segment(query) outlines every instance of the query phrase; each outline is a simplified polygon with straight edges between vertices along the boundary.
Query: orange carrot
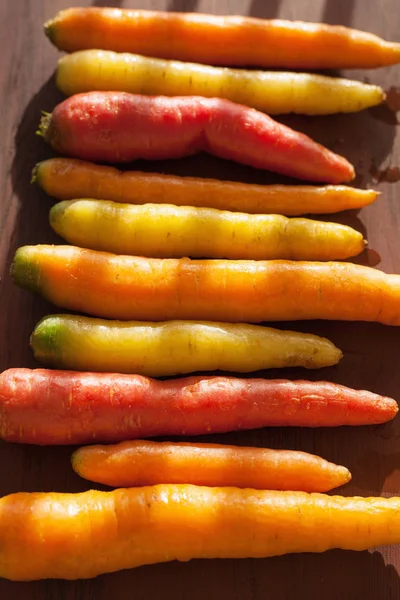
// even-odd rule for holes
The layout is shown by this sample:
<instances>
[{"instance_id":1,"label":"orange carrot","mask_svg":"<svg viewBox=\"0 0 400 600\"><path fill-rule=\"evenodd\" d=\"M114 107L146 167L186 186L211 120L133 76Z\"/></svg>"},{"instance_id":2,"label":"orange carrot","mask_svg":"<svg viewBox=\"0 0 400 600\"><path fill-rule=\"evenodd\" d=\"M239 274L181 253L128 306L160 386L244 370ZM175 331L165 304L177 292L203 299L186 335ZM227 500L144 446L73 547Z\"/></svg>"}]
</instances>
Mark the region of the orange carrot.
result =
<instances>
[{"instance_id":1,"label":"orange carrot","mask_svg":"<svg viewBox=\"0 0 400 600\"><path fill-rule=\"evenodd\" d=\"M261 185L187 177L130 171L121 171L112 167L69 158L52 158L39 163L35 167L32 179L49 195L61 200L67 200L79 198L94 198L124 203L139 204L152 203L185 206L210 207L225 210L253 213L276 214L295 216L306 214L325 214L339 212L344 210L361 208L375 201L380 193L372 189L364 190L344 186L268 185Z\"/></svg>"},{"instance_id":2,"label":"orange carrot","mask_svg":"<svg viewBox=\"0 0 400 600\"><path fill-rule=\"evenodd\" d=\"M232 446L213 444L203 444L159 442L136 440L121 443L117 445L81 447L72 454L72 467L82 478L114 487L128 487L166 483L186 483L209 486L231 486L243 488L301 491L310 492L325 492L349 482L351 474L345 467L333 464L317 456L297 451Z\"/></svg>"},{"instance_id":3,"label":"orange carrot","mask_svg":"<svg viewBox=\"0 0 400 600\"><path fill-rule=\"evenodd\" d=\"M379 424L393 419L398 411L397 401L366 391L354 390L337 384L322 382L252 379L241 379L233 377L190 377L160 381L136 375L48 370L11 369L0 374L0 438L12 442L46 445L112 442L165 435L194 435L250 429L268 426L297 426L310 427Z\"/></svg>"},{"instance_id":4,"label":"orange carrot","mask_svg":"<svg viewBox=\"0 0 400 600\"><path fill-rule=\"evenodd\" d=\"M261 491L233 488L212 488L187 485L159 485L147 487L122 489L106 492L93 490L78 494L42 493L22 493L9 495L0 500L0 576L14 580L28 580L50 578L77 579L144 565L175 560L186 561L196 558L257 558L302 552L321 552L335 548L362 551L379 545L400 543L400 498L369 498L333 496L300 492Z\"/></svg>"},{"instance_id":5,"label":"orange carrot","mask_svg":"<svg viewBox=\"0 0 400 600\"><path fill-rule=\"evenodd\" d=\"M153 11L100 8L71 8L58 13L56 17L45 24L45 32L55 46L62 50L73 51L92 48L136 53L154 57L175 59L216 65L276 67L313 69L326 68L371 68L400 63L400 44L387 42L372 34L343 27L316 23L308 23L279 20L267 20L238 16L220 16L201 14L158 12Z\"/></svg>"},{"instance_id":6,"label":"orange carrot","mask_svg":"<svg viewBox=\"0 0 400 600\"><path fill-rule=\"evenodd\" d=\"M386 274L378 270L350 263L330 262L326 263L291 261L251 261L164 259L123 256L81 249L76 247L39 245L22 247L16 253L12 268L13 278L16 284L41 294L57 306L102 317L126 320L156 320L186 319L237 322L255 322L312 319L324 319L362 321L374 321L389 325L400 325L400 276Z\"/></svg>"}]
</instances>

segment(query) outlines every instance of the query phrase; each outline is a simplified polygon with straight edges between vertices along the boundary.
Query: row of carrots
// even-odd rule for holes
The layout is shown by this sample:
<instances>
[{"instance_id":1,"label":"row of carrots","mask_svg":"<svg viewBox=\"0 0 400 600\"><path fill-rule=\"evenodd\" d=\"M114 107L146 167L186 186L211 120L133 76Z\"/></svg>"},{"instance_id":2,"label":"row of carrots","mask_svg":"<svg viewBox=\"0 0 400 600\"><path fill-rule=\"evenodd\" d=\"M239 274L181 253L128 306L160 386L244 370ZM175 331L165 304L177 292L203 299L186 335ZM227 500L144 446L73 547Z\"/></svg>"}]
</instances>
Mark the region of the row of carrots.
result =
<instances>
[{"instance_id":1,"label":"row of carrots","mask_svg":"<svg viewBox=\"0 0 400 600\"><path fill-rule=\"evenodd\" d=\"M45 316L32 333L31 344L36 358L50 369L10 369L0 375L0 438L13 442L49 445L111 443L78 448L71 457L73 469L85 479L118 488L109 492L89 491L82 494L16 494L0 499L0 575L12 579L83 578L143 564L195 558L256 557L339 548L359 550L386 543L400 543L400 498L341 498L322 494L351 480L347 468L303 452L195 443L145 441L146 437L194 435L271 426L328 426L380 424L394 418L399 409L396 400L326 382L319 382L196 376L158 381L154 377L220 370L241 373L286 366L317 368L337 364L343 354L330 341L314 335L259 326L260 322L308 319L364 320L399 326L400 278L367 267L335 261L358 255L366 245L361 234L348 226L311 220L301 215L326 214L369 205L379 194L342 185L354 178L354 168L347 160L260 112L319 114L357 111L383 101L385 93L377 86L305 73L250 71L234 68L245 66L295 68L379 67L400 62L400 46L363 32L317 24L102 8L64 10L44 26L48 36L58 48L72 53L58 61L57 86L70 97L42 117L38 131L61 156L37 164L32 179L59 202L50 209L50 226L70 245L26 246L17 250L11 269L14 283L45 297L59 307L86 315L62 314ZM331 185L265 186L119 170L104 164L144 159L176 158L203 152L301 179Z\"/></svg>"}]
</instances>

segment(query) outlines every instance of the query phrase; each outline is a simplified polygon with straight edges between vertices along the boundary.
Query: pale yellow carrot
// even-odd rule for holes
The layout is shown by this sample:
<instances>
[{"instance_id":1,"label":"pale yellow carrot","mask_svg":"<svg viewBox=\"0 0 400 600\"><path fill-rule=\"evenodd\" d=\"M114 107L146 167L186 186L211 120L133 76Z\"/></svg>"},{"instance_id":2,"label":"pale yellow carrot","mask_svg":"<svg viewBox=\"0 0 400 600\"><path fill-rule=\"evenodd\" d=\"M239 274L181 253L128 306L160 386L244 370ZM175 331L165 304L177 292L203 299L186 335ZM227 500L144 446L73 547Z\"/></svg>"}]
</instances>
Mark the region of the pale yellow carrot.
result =
<instances>
[{"instance_id":1,"label":"pale yellow carrot","mask_svg":"<svg viewBox=\"0 0 400 600\"><path fill-rule=\"evenodd\" d=\"M220 97L255 108L269 114L295 113L313 115L355 112L381 103L385 97L384 91L379 86L362 83L358 81L306 73L250 71L151 58L133 54L99 50L85 50L61 57L57 71L57 84L60 90L68 95L96 90L109 90L151 95Z\"/></svg>"},{"instance_id":2,"label":"pale yellow carrot","mask_svg":"<svg viewBox=\"0 0 400 600\"><path fill-rule=\"evenodd\" d=\"M362 234L354 229L345 225L301 218L289 218L279 215L256 215L205 208L150 204L134 205L95 200L82 199L62 202L54 205L50 211L50 223L55 232L69 243L86 248L124 254L139 255L158 258L178 258L182 257L268 260L273 259L316 260L344 259L361 253L365 245Z\"/></svg>"}]
</instances>

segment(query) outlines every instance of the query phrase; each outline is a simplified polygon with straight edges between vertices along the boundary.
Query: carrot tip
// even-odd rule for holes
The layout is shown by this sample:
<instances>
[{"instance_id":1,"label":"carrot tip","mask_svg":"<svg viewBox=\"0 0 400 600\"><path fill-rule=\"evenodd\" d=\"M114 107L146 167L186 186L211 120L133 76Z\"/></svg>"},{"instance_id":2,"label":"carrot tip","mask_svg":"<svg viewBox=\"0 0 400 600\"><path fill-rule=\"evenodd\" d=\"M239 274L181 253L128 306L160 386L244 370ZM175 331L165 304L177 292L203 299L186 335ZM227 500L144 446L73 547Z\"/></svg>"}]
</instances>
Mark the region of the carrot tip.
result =
<instances>
[{"instance_id":1,"label":"carrot tip","mask_svg":"<svg viewBox=\"0 0 400 600\"><path fill-rule=\"evenodd\" d=\"M50 357L57 356L59 347L58 343L60 335L59 319L57 315L52 315L42 318L37 324L30 338L30 345L34 352L34 355L39 361L43 355Z\"/></svg>"},{"instance_id":2,"label":"carrot tip","mask_svg":"<svg viewBox=\"0 0 400 600\"><path fill-rule=\"evenodd\" d=\"M37 182L38 175L38 171L39 165L41 163L37 163L32 170L30 183L32 184Z\"/></svg>"},{"instance_id":3,"label":"carrot tip","mask_svg":"<svg viewBox=\"0 0 400 600\"><path fill-rule=\"evenodd\" d=\"M46 140L51 118L51 113L46 112L42 110L42 115L36 134L45 138Z\"/></svg>"},{"instance_id":4,"label":"carrot tip","mask_svg":"<svg viewBox=\"0 0 400 600\"><path fill-rule=\"evenodd\" d=\"M54 19L49 19L51 20L46 21L43 26L45 35L46 35L49 40L53 43L54 43Z\"/></svg>"},{"instance_id":5,"label":"carrot tip","mask_svg":"<svg viewBox=\"0 0 400 600\"><path fill-rule=\"evenodd\" d=\"M29 247L22 247L17 249L14 259L11 265L10 272L13 281L16 285L34 292L39 292L38 286L39 274L39 267L31 260Z\"/></svg>"}]
</instances>

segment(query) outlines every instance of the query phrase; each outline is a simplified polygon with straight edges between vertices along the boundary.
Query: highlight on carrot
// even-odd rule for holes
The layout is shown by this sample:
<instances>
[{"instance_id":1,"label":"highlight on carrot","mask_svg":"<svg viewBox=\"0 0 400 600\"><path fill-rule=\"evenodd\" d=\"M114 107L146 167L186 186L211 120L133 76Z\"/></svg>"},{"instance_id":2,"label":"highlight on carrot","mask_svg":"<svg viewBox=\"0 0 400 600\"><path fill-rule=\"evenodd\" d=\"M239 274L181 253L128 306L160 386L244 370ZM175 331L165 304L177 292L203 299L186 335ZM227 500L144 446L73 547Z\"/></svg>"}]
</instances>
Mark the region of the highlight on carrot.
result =
<instances>
[{"instance_id":1,"label":"highlight on carrot","mask_svg":"<svg viewBox=\"0 0 400 600\"><path fill-rule=\"evenodd\" d=\"M214 15L89 7L91 8L71 8L60 12L44 25L45 33L57 48L69 52L92 48L135 53L156 57L209 64L235 66L281 67L292 69L307 69L374 68L400 63L400 44L386 41L373 34L344 27L318 23L278 20L268 20L239 16L218 16Z\"/></svg>"},{"instance_id":2,"label":"highlight on carrot","mask_svg":"<svg viewBox=\"0 0 400 600\"><path fill-rule=\"evenodd\" d=\"M345 225L302 218L290 218L280 215L255 215L204 208L158 204L132 205L92 199L79 199L57 203L51 208L49 218L52 229L68 243L90 249L159 258L178 258L182 257L268 260L273 259L314 260L325 260L344 259L359 254L364 250L365 242L361 233Z\"/></svg>"},{"instance_id":3,"label":"highlight on carrot","mask_svg":"<svg viewBox=\"0 0 400 600\"><path fill-rule=\"evenodd\" d=\"M337 364L342 357L342 352L329 340L315 335L274 329L256 325L179 321L155 322L122 322L72 315L52 315L43 318L36 326L31 337L31 344L36 359L46 365L61 368L106 372L131 373L155 377L176 375L201 371L232 371L241 373L273 368L293 367L320 368Z\"/></svg>"},{"instance_id":4,"label":"highlight on carrot","mask_svg":"<svg viewBox=\"0 0 400 600\"><path fill-rule=\"evenodd\" d=\"M122 442L116 445L97 445L78 448L73 454L71 460L73 468L77 474L88 480L114 487L131 487L164 483L183 483L206 486L230 487L313 492L327 492L350 481L351 475L346 467L334 464L314 455L298 451L232 446L215 444L176 442L178 443L136 440Z\"/></svg>"},{"instance_id":5,"label":"highlight on carrot","mask_svg":"<svg viewBox=\"0 0 400 600\"><path fill-rule=\"evenodd\" d=\"M175 96L196 96L224 98L270 114L294 113L312 115L355 112L382 103L385 98L385 92L378 86L362 83L358 81L306 73L280 72L272 72L232 69L146 57L133 54L91 49L77 52L59 58L56 79L58 88L67 95L93 91L122 91L137 94Z\"/></svg>"},{"instance_id":6,"label":"highlight on carrot","mask_svg":"<svg viewBox=\"0 0 400 600\"><path fill-rule=\"evenodd\" d=\"M135 95L123 92L96 91L72 96L56 106L52 113L43 115L38 131L56 152L69 156L101 162L125 162L141 159L153 160L181 158L204 151L222 158L236 161L256 168L269 170L300 179L333 184L347 182L355 177L354 168L345 158L334 153L303 134L295 131L254 109L219 98L207 98L191 96L175 97Z\"/></svg>"},{"instance_id":7,"label":"highlight on carrot","mask_svg":"<svg viewBox=\"0 0 400 600\"><path fill-rule=\"evenodd\" d=\"M159 381L136 375L51 370L41 369L20 369L7 370L0 375L0 437L6 441L42 445L85 444L117 442L159 436L190 436L252 429L270 426L322 427L373 425L391 421L399 410L396 401L367 391L353 389L329 382L319 382L197 376Z\"/></svg>"},{"instance_id":8,"label":"highlight on carrot","mask_svg":"<svg viewBox=\"0 0 400 600\"><path fill-rule=\"evenodd\" d=\"M355 264L337 262L275 261L160 259L127 256L87 250L71 246L36 245L22 247L17 250L11 269L13 280L17 285L38 293L59 307L111 319L161 321L175 319L252 323L273 321L321 319L360 321L373 321L388 325L400 325L400 275L386 274L376 269Z\"/></svg>"},{"instance_id":9,"label":"highlight on carrot","mask_svg":"<svg viewBox=\"0 0 400 600\"><path fill-rule=\"evenodd\" d=\"M125 203L137 204L152 203L184 206L205 207L256 214L280 214L290 216L297 216L307 214L329 214L351 209L358 209L373 203L380 193L372 189L364 190L345 186L269 185L262 185L188 177L133 171L121 171L111 166L95 164L77 159L59 157L46 160L37 164L33 171L32 178L46 193L60 200L70 200L78 198L90 198Z\"/></svg>"},{"instance_id":10,"label":"highlight on carrot","mask_svg":"<svg viewBox=\"0 0 400 600\"><path fill-rule=\"evenodd\" d=\"M333 496L300 492L274 491L172 484L112 490L105 492L94 490L76 494L48 493L16 493L0 499L0 545L1 551L0 576L15 581L51 578L72 579L91 578L101 574L144 565L175 560L186 561L197 558L261 558L296 552L321 552L335 548L359 551L382 545L400 543L400 498L369 498Z\"/></svg>"}]
</instances>

